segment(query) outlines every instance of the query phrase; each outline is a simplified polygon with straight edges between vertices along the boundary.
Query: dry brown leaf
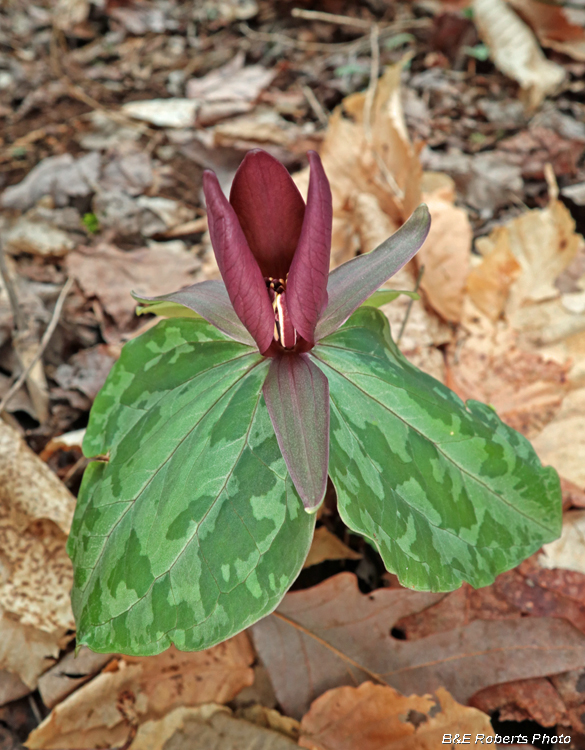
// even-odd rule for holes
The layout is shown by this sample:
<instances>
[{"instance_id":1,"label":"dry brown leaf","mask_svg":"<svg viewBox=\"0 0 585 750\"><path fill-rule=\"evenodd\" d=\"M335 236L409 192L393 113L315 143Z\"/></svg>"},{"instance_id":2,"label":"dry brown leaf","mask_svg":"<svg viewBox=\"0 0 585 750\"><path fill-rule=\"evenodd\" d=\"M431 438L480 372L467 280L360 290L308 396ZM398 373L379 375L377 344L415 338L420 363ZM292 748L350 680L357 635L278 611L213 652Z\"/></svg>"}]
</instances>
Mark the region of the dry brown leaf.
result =
<instances>
[{"instance_id":1,"label":"dry brown leaf","mask_svg":"<svg viewBox=\"0 0 585 750\"><path fill-rule=\"evenodd\" d=\"M556 51L582 61L585 60L585 31L582 26L571 22L566 13L566 9L558 5L546 3L541 0L507 0L530 25L535 32L541 44Z\"/></svg>"},{"instance_id":2,"label":"dry brown leaf","mask_svg":"<svg viewBox=\"0 0 585 750\"><path fill-rule=\"evenodd\" d=\"M147 722L140 727L136 737L132 744L132 750L190 750L209 750L217 748L223 750L241 750L245 749L256 750L293 750L298 747L295 741L278 732L232 716L231 712L227 707L209 704L194 708L179 707L160 720Z\"/></svg>"},{"instance_id":3,"label":"dry brown leaf","mask_svg":"<svg viewBox=\"0 0 585 750\"><path fill-rule=\"evenodd\" d=\"M553 542L544 546L538 563L543 567L549 569L562 569L585 574L585 511L575 510L566 512L563 516L563 524L561 537Z\"/></svg>"},{"instance_id":4,"label":"dry brown leaf","mask_svg":"<svg viewBox=\"0 0 585 750\"><path fill-rule=\"evenodd\" d=\"M57 705L46 719L29 736L27 746L32 750L48 750L65 747L90 748L116 745L124 742L129 731L117 706L120 695L131 693L134 698L134 707L140 724L160 718L179 706L193 706L211 702L229 702L244 687L253 683L253 671L250 666L255 657L246 634L242 634L203 652L180 652L173 648L155 657L125 657L114 663L115 668L109 668Z\"/></svg>"},{"instance_id":5,"label":"dry brown leaf","mask_svg":"<svg viewBox=\"0 0 585 750\"><path fill-rule=\"evenodd\" d=\"M397 64L387 68L378 82L371 112L366 111L367 96L363 93L351 94L331 116L320 151L324 166L332 186L334 218L334 240L332 250L334 264L338 264L352 257L351 230L357 223L354 214L359 195L368 194L375 198L382 213L386 214L393 231L404 223L420 201L420 183L422 171L418 157L418 149L413 146L408 136L400 99L400 76L403 65Z\"/></svg>"},{"instance_id":6,"label":"dry brown leaf","mask_svg":"<svg viewBox=\"0 0 585 750\"><path fill-rule=\"evenodd\" d=\"M328 689L348 684L359 684L375 675L406 695L415 691L423 684L429 691L445 686L458 701L465 702L478 690L496 683L556 673L585 663L585 636L565 620L548 617L534 617L499 620L479 620L413 641L394 638L390 633L398 621L408 614L422 610L444 597L399 589L380 589L366 596L359 592L355 576L343 572L310 589L287 594L276 614L261 621L251 628L256 648L269 673L279 702L287 714L297 717L303 714L314 699Z\"/></svg>"},{"instance_id":7,"label":"dry brown leaf","mask_svg":"<svg viewBox=\"0 0 585 750\"><path fill-rule=\"evenodd\" d=\"M437 700L431 696L403 695L389 687L366 682L357 687L340 687L327 692L315 701L301 723L301 734L299 745L310 750L428 750L434 750L441 745L445 734L461 735L468 734L475 739L478 734L494 736L489 717L478 709L459 705L445 689L439 688L436 692ZM416 725L408 718L416 716Z\"/></svg>"},{"instance_id":8,"label":"dry brown leaf","mask_svg":"<svg viewBox=\"0 0 585 750\"><path fill-rule=\"evenodd\" d=\"M424 271L420 285L432 307L446 320L453 323L459 323L468 273L473 233L466 211L440 198L428 197L426 201L431 214L431 226L429 234L416 259L419 267L424 266Z\"/></svg>"},{"instance_id":9,"label":"dry brown leaf","mask_svg":"<svg viewBox=\"0 0 585 750\"><path fill-rule=\"evenodd\" d=\"M487 714L492 714L497 711L499 721L520 721L533 720L541 726L550 727L567 723L567 710L560 696L548 679L544 678L527 679L491 686L477 693L470 701L470 705Z\"/></svg>"},{"instance_id":10,"label":"dry brown leaf","mask_svg":"<svg viewBox=\"0 0 585 750\"><path fill-rule=\"evenodd\" d=\"M171 251L146 249L123 252L112 246L102 245L97 248L76 250L69 255L67 261L69 272L81 286L86 295L97 297L105 310L114 320L121 330L127 330L133 320L136 304L129 292L134 291L152 296L174 291L192 282L188 275L199 267L199 261L186 251L180 254Z\"/></svg>"},{"instance_id":11,"label":"dry brown leaf","mask_svg":"<svg viewBox=\"0 0 585 750\"><path fill-rule=\"evenodd\" d=\"M357 560L362 558L362 555L351 549L332 533L324 526L316 529L308 555L303 566L305 568L318 564L327 560L340 560L344 559Z\"/></svg>"},{"instance_id":12,"label":"dry brown leaf","mask_svg":"<svg viewBox=\"0 0 585 750\"><path fill-rule=\"evenodd\" d=\"M532 441L533 446L542 462L554 466L561 476L581 487L585 487L585 389L581 388L569 393L565 398L561 407L554 420L548 423L544 428Z\"/></svg>"},{"instance_id":13,"label":"dry brown leaf","mask_svg":"<svg viewBox=\"0 0 585 750\"><path fill-rule=\"evenodd\" d=\"M496 321L503 313L509 296L511 286L521 273L521 266L511 250L505 234L501 233L495 238L493 246L480 263L471 269L467 281L467 290L470 298L480 311L489 317L492 321Z\"/></svg>"},{"instance_id":14,"label":"dry brown leaf","mask_svg":"<svg viewBox=\"0 0 585 750\"><path fill-rule=\"evenodd\" d=\"M17 675L31 689L35 689L39 675L52 665L67 630L74 627L69 598L72 581L71 563L64 550L76 500L53 473L28 447L17 432L0 420L0 667Z\"/></svg>"},{"instance_id":15,"label":"dry brown leaf","mask_svg":"<svg viewBox=\"0 0 585 750\"><path fill-rule=\"evenodd\" d=\"M525 92L528 105L533 108L537 107L547 95L553 93L565 78L565 71L560 65L548 60L544 55L532 31L506 3L505 0L472 0L475 21L479 34L490 49L490 54L496 66L505 74L517 81Z\"/></svg>"}]
</instances>

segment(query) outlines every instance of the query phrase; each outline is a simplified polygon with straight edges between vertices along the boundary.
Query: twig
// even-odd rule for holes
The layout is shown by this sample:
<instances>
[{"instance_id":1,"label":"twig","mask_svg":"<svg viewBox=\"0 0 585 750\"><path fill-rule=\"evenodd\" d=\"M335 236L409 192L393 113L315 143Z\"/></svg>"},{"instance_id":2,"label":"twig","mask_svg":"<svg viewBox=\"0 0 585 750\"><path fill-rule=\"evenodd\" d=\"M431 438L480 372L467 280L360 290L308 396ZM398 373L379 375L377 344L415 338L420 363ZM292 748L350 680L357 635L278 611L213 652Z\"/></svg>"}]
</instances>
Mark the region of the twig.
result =
<instances>
[{"instance_id":1,"label":"twig","mask_svg":"<svg viewBox=\"0 0 585 750\"><path fill-rule=\"evenodd\" d=\"M308 85L303 85L301 88L310 106L322 125L327 126L328 124L328 115L321 103L320 103L312 89Z\"/></svg>"},{"instance_id":2,"label":"twig","mask_svg":"<svg viewBox=\"0 0 585 750\"><path fill-rule=\"evenodd\" d=\"M15 287L12 280L5 260L4 251L1 239L0 240L0 274L8 295L10 305L14 320L14 327L18 330L23 331L26 327L26 323L18 298Z\"/></svg>"},{"instance_id":3,"label":"twig","mask_svg":"<svg viewBox=\"0 0 585 750\"><path fill-rule=\"evenodd\" d=\"M11 399L21 387L27 378L33 368L40 359L45 350L58 323L65 300L73 284L73 279L69 278L64 285L56 302L50 322L42 337L38 348L33 357L17 379L12 385L0 403L0 415L3 413Z\"/></svg>"},{"instance_id":4,"label":"twig","mask_svg":"<svg viewBox=\"0 0 585 750\"><path fill-rule=\"evenodd\" d=\"M238 27L242 34L250 38L271 43L279 43L284 46L296 49L310 51L329 51L333 53L344 52L348 53L366 51L370 45L370 35L367 34L357 39L348 42L330 43L308 42L295 39L285 34L275 32L271 33L256 31L251 28L243 21ZM428 18L400 20L379 28L379 40L393 35L395 32L412 29L429 27L432 23L432 19Z\"/></svg>"},{"instance_id":5,"label":"twig","mask_svg":"<svg viewBox=\"0 0 585 750\"><path fill-rule=\"evenodd\" d=\"M353 659L308 629L291 619L280 613L275 611L272 615L298 630L304 634L310 637L336 655L341 659L363 672L367 674L370 678L383 685L388 685L387 681L380 675L370 670Z\"/></svg>"},{"instance_id":6,"label":"twig","mask_svg":"<svg viewBox=\"0 0 585 750\"><path fill-rule=\"evenodd\" d=\"M290 11L292 16L302 18L308 20L320 21L330 23L369 29L372 24L370 21L354 18L344 15L331 14L326 12L307 10L299 8L294 8Z\"/></svg>"},{"instance_id":7,"label":"twig","mask_svg":"<svg viewBox=\"0 0 585 750\"><path fill-rule=\"evenodd\" d=\"M370 145L372 144L372 122L373 106L378 82L379 70L379 29L377 23L371 26L370 35L371 57L370 78L369 85L364 100L363 121L364 119L364 133L366 138L366 142Z\"/></svg>"},{"instance_id":8,"label":"twig","mask_svg":"<svg viewBox=\"0 0 585 750\"><path fill-rule=\"evenodd\" d=\"M397 338L396 344L399 345L405 329L414 301L412 298L409 301L405 315ZM423 275L424 274L425 266L421 264L418 274L415 285L414 292L418 292Z\"/></svg>"}]
</instances>

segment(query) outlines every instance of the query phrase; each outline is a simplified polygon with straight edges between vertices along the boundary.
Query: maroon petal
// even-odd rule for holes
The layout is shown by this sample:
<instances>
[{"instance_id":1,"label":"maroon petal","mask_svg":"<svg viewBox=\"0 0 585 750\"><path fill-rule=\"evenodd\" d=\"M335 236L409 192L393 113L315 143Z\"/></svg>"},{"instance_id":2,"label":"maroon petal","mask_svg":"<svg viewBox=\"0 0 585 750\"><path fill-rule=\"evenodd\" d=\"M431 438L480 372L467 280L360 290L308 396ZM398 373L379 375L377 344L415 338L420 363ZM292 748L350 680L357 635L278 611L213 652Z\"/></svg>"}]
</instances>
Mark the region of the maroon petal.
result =
<instances>
[{"instance_id":1,"label":"maroon petal","mask_svg":"<svg viewBox=\"0 0 585 750\"><path fill-rule=\"evenodd\" d=\"M230 202L234 209L249 245L261 269L263 276L284 279L289 270L300 235L305 211L305 204L297 188L285 167L266 152L256 148L247 154L236 172L230 194Z\"/></svg>"},{"instance_id":2,"label":"maroon petal","mask_svg":"<svg viewBox=\"0 0 585 750\"><path fill-rule=\"evenodd\" d=\"M286 354L272 359L263 388L263 393L281 452L292 480L307 511L315 511L325 496L329 456L329 387L327 378L307 354Z\"/></svg>"},{"instance_id":3,"label":"maroon petal","mask_svg":"<svg viewBox=\"0 0 585 750\"><path fill-rule=\"evenodd\" d=\"M159 302L172 302L191 309L218 329L237 341L249 345L254 345L254 340L237 316L228 296L226 288L222 282L214 280L208 280L184 288L176 292L155 297L133 295L138 301Z\"/></svg>"},{"instance_id":4,"label":"maroon petal","mask_svg":"<svg viewBox=\"0 0 585 750\"><path fill-rule=\"evenodd\" d=\"M330 260L332 224L332 199L330 187L320 159L316 152L309 152L310 176L307 205L299 243L292 262L287 283L288 308L294 327L306 341L313 343L315 327L327 299L327 284Z\"/></svg>"},{"instance_id":5,"label":"maroon petal","mask_svg":"<svg viewBox=\"0 0 585 750\"><path fill-rule=\"evenodd\" d=\"M249 247L234 210L224 195L215 174L206 170L203 177L203 184L207 207L209 228L212 244L222 277L235 312L255 341L262 354L270 347L274 332L274 314L262 273Z\"/></svg>"},{"instance_id":6,"label":"maroon petal","mask_svg":"<svg viewBox=\"0 0 585 750\"><path fill-rule=\"evenodd\" d=\"M370 252L352 259L332 271L329 277L328 290L328 303L320 319L315 332L315 339L319 340L337 330L361 304L415 255L423 244L428 234L430 226L430 215L426 205L422 204L414 212L405 224L379 246Z\"/></svg>"}]
</instances>

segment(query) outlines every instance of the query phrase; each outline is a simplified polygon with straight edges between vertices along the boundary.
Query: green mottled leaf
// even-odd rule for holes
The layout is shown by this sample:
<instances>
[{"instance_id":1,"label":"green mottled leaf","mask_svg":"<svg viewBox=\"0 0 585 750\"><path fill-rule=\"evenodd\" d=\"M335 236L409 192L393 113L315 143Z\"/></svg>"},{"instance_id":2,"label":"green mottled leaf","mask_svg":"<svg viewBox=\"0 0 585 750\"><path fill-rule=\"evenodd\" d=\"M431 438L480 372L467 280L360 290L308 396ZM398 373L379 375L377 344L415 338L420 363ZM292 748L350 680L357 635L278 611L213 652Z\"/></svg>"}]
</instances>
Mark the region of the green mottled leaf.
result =
<instances>
[{"instance_id":1,"label":"green mottled leaf","mask_svg":"<svg viewBox=\"0 0 585 750\"><path fill-rule=\"evenodd\" d=\"M312 538L315 518L306 513L287 473L261 392L268 365L254 348L232 341L204 320L168 319L126 345L93 407L83 448L87 456L108 456L110 460L91 462L84 477L68 546L75 573L72 601L78 629L78 642L98 652L157 654L173 643L182 650L201 650L228 638L273 610L300 571Z\"/></svg>"},{"instance_id":2,"label":"green mottled leaf","mask_svg":"<svg viewBox=\"0 0 585 750\"><path fill-rule=\"evenodd\" d=\"M361 307L340 330L323 340L312 352L319 360L330 385L331 407L329 472L337 491L341 517L350 528L370 539L379 550L388 569L397 574L402 584L419 590L450 591L466 581L477 587L489 585L497 574L511 568L561 533L561 496L558 476L551 467L543 468L527 439L504 424L490 407L472 400L464 404L454 393L407 362L391 340L387 319L375 308Z\"/></svg>"},{"instance_id":3,"label":"green mottled leaf","mask_svg":"<svg viewBox=\"0 0 585 750\"><path fill-rule=\"evenodd\" d=\"M366 306L378 308L393 301L402 295L406 296L413 300L417 300L421 298L417 292L405 290L380 289L374 293L362 303L362 306Z\"/></svg>"}]
</instances>

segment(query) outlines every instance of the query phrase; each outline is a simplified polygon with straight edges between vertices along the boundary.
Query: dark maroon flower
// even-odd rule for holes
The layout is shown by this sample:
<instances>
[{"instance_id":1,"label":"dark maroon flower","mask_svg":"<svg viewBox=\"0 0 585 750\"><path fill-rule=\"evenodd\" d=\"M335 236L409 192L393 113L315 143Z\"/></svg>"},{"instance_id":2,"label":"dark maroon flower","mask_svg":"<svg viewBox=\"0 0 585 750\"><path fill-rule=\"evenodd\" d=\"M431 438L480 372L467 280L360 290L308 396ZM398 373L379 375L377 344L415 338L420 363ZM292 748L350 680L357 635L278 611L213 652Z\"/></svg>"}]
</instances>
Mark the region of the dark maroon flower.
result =
<instances>
[{"instance_id":1,"label":"dark maroon flower","mask_svg":"<svg viewBox=\"0 0 585 750\"><path fill-rule=\"evenodd\" d=\"M306 206L286 168L262 149L248 152L234 178L228 202L214 173L206 170L203 181L211 240L223 281L204 281L163 297L139 299L175 303L188 307L236 340L257 347L261 354L271 359L263 389L263 393L284 460L306 509L316 509L325 495L329 451L329 392L327 379L312 357L311 350L319 340L334 332L374 292L415 255L427 236L430 220L426 206L420 206L404 226L372 252L359 256L329 273L332 219L331 191L318 154L309 151L310 179Z\"/></svg>"}]
</instances>

